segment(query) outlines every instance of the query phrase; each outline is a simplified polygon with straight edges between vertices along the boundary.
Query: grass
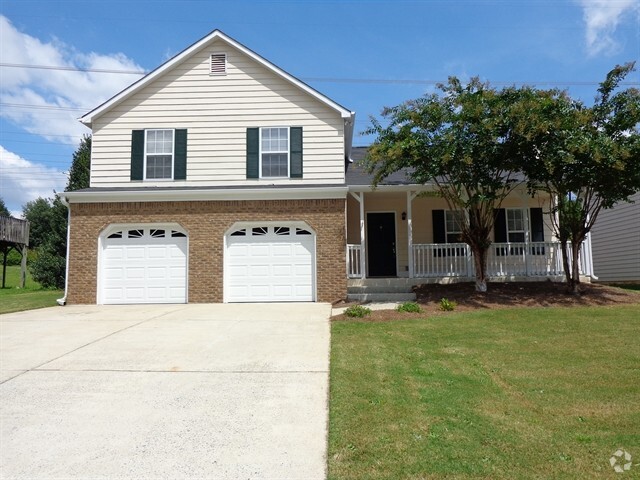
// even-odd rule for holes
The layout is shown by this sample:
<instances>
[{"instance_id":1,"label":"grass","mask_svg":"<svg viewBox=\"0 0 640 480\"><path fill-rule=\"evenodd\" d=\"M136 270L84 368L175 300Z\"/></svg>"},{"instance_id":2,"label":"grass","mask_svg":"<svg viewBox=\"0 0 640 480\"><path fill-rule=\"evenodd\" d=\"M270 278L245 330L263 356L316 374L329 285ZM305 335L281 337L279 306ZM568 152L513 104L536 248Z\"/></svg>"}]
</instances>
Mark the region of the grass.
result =
<instances>
[{"instance_id":1,"label":"grass","mask_svg":"<svg viewBox=\"0 0 640 480\"><path fill-rule=\"evenodd\" d=\"M6 285L4 289L0 288L0 314L33 309L56 306L56 300L64 295L63 290L56 290L44 289L27 274L26 284L24 289L18 288L20 277L20 266L7 266Z\"/></svg>"},{"instance_id":2,"label":"grass","mask_svg":"<svg viewBox=\"0 0 640 480\"><path fill-rule=\"evenodd\" d=\"M620 478L609 464L610 456L621 446L640 461L640 305L623 306L502 310L455 313L424 319L389 322L343 321L332 323L329 449L329 479L431 479ZM640 478L640 464L624 474L624 478Z\"/></svg>"},{"instance_id":3,"label":"grass","mask_svg":"<svg viewBox=\"0 0 640 480\"><path fill-rule=\"evenodd\" d=\"M611 284L611 286L628 290L639 291L640 291L640 283L622 283L620 284Z\"/></svg>"}]
</instances>

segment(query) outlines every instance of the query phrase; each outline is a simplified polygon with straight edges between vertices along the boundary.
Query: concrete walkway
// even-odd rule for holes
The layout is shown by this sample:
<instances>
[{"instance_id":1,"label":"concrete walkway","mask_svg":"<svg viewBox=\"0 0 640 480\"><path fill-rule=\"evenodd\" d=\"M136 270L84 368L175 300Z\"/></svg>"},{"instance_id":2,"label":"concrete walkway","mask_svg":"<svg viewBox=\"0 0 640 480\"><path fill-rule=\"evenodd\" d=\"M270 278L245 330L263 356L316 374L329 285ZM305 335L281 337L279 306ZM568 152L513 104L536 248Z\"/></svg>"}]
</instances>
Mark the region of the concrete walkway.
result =
<instances>
[{"instance_id":1,"label":"concrete walkway","mask_svg":"<svg viewBox=\"0 0 640 480\"><path fill-rule=\"evenodd\" d=\"M27 479L158 479L201 478L212 479L321 479L325 477L329 348L329 304L218 304L214 305L125 306L71 306L0 315L0 477Z\"/></svg>"}]
</instances>

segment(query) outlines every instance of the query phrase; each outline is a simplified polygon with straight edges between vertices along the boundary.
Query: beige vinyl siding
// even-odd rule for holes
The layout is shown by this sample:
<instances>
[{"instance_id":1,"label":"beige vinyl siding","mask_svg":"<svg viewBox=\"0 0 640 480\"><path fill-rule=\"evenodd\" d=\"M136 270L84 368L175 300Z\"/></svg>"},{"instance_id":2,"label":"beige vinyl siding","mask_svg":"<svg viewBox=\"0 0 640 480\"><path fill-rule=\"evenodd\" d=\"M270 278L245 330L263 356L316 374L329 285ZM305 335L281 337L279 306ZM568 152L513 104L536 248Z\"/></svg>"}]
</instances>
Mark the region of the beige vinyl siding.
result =
<instances>
[{"instance_id":1,"label":"beige vinyl siding","mask_svg":"<svg viewBox=\"0 0 640 480\"><path fill-rule=\"evenodd\" d=\"M339 113L222 41L218 40L203 48L138 92L122 101L93 121L93 138L91 187L114 187L131 186L130 176L131 132L135 129L164 128L186 128L188 132L187 149L187 180L169 183L175 186L205 186L279 184L332 184L344 182L344 123ZM246 129L250 127L271 127L303 127L303 179L276 179L246 180ZM209 75L209 59L211 53L227 53L227 75ZM168 182L145 182L143 186L167 186Z\"/></svg>"},{"instance_id":2,"label":"beige vinyl siding","mask_svg":"<svg viewBox=\"0 0 640 480\"><path fill-rule=\"evenodd\" d=\"M407 211L407 192L391 192L376 191L365 193L364 200L365 219L368 212L394 212L396 217L396 247L398 271L398 277L407 275L409 261L408 248L408 221L402 221L402 213ZM448 210L447 203L441 198L433 196L419 196L412 201L412 218L413 244L434 244L434 238L432 210ZM525 194L512 193L503 204L502 208L543 208L545 227L544 231L545 241L554 241L551 223L548 217L548 201L545 196L532 198ZM350 194L347 199L347 244L360 244L360 205Z\"/></svg>"},{"instance_id":3,"label":"beige vinyl siding","mask_svg":"<svg viewBox=\"0 0 640 480\"><path fill-rule=\"evenodd\" d=\"M631 197L636 203L621 203L609 210L603 210L599 214L591 234L594 269L595 275L602 281L640 281L640 192Z\"/></svg>"}]
</instances>

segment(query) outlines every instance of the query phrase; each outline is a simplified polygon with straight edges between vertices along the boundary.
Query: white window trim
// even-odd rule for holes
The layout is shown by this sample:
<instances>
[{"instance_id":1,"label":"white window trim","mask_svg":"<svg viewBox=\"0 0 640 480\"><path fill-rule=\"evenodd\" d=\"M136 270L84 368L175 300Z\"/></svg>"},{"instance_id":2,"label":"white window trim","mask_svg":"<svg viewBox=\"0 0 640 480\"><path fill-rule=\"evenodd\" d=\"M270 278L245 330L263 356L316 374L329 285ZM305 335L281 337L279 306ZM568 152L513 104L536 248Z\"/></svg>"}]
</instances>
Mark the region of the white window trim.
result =
<instances>
[{"instance_id":1,"label":"white window trim","mask_svg":"<svg viewBox=\"0 0 640 480\"><path fill-rule=\"evenodd\" d=\"M151 129L145 129L144 142L144 151L143 180L151 182L154 181L164 182L169 181L173 181L175 172L175 129L169 128L153 128ZM147 178L147 134L151 131L172 131L172 141L171 164L171 178Z\"/></svg>"},{"instance_id":2,"label":"white window trim","mask_svg":"<svg viewBox=\"0 0 640 480\"><path fill-rule=\"evenodd\" d=\"M505 208L506 237L508 243L525 243L528 236L528 215L524 208ZM511 230L509 227L509 211L522 211L523 230ZM524 238L523 242L510 242L510 233L522 233Z\"/></svg>"},{"instance_id":3,"label":"white window trim","mask_svg":"<svg viewBox=\"0 0 640 480\"><path fill-rule=\"evenodd\" d=\"M445 241L448 245L449 243L448 238L449 234L456 234L460 235L462 234L462 230L456 231L449 231L448 228L447 216L454 213L455 212L459 212L459 210L445 210L444 228L445 232ZM466 217L466 212L462 212L463 213ZM461 243L459 242L454 242L457 243Z\"/></svg>"},{"instance_id":4,"label":"white window trim","mask_svg":"<svg viewBox=\"0 0 640 480\"><path fill-rule=\"evenodd\" d=\"M268 126L264 127L259 127L259 179L285 179L290 178L291 147L291 143L290 128L292 127L286 126ZM263 176L262 169L263 153L286 153L287 157L287 176ZM287 142L288 148L286 152L280 151L275 151L263 152L262 147L262 135L264 129L283 129L283 128L287 130Z\"/></svg>"}]
</instances>

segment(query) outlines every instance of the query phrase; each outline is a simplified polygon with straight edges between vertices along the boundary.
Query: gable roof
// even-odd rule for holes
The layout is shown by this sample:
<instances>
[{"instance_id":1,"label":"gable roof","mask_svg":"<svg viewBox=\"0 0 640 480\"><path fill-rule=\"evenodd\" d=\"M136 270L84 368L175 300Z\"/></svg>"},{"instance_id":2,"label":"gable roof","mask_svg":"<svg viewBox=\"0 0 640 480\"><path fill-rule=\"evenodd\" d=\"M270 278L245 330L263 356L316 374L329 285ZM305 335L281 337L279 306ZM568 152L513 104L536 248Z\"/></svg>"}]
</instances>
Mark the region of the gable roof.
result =
<instances>
[{"instance_id":1,"label":"gable roof","mask_svg":"<svg viewBox=\"0 0 640 480\"><path fill-rule=\"evenodd\" d=\"M345 121L345 127L353 128L355 113L347 109L283 70L222 32L216 29L167 61L102 104L79 118L81 122L90 128L94 118L99 116L149 84L179 64L195 52L215 40L220 40L237 49L274 73L331 108L337 111ZM345 132L345 138L349 138L348 132Z\"/></svg>"}]
</instances>

